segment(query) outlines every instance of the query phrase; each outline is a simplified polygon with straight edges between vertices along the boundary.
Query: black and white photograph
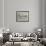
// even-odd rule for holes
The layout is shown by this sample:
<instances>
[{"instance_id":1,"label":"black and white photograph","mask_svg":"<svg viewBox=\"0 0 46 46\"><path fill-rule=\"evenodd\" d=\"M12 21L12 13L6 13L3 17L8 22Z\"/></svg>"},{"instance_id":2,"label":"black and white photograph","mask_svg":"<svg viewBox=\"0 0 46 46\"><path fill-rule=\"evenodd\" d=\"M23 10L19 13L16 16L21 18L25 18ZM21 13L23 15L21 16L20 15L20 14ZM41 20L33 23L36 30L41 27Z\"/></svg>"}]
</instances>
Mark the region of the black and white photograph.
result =
<instances>
[{"instance_id":1,"label":"black and white photograph","mask_svg":"<svg viewBox=\"0 0 46 46\"><path fill-rule=\"evenodd\" d=\"M29 22L29 11L16 11L16 22Z\"/></svg>"},{"instance_id":2,"label":"black and white photograph","mask_svg":"<svg viewBox=\"0 0 46 46\"><path fill-rule=\"evenodd\" d=\"M0 46L46 46L46 0L0 0Z\"/></svg>"}]
</instances>

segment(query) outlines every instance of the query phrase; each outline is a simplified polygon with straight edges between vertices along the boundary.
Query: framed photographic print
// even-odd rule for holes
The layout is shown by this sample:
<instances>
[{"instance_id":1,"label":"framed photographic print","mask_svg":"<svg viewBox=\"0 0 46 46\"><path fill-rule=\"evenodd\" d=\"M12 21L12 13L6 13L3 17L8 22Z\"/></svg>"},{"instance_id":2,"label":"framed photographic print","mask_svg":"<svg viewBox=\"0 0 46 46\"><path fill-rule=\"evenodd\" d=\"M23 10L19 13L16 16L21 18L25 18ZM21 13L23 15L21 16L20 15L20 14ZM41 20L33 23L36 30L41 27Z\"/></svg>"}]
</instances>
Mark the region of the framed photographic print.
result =
<instances>
[{"instance_id":1,"label":"framed photographic print","mask_svg":"<svg viewBox=\"0 0 46 46\"><path fill-rule=\"evenodd\" d=\"M16 11L16 22L29 22L29 11Z\"/></svg>"}]
</instances>

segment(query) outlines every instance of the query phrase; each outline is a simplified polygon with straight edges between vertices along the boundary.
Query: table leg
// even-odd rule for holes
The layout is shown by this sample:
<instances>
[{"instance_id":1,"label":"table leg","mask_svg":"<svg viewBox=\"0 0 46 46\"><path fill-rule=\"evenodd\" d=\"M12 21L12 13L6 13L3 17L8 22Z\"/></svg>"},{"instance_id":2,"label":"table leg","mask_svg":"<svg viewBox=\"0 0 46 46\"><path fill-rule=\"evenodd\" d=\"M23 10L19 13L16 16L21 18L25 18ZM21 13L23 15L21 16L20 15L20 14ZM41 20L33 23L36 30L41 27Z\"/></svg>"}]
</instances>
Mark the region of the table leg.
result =
<instances>
[{"instance_id":1,"label":"table leg","mask_svg":"<svg viewBox=\"0 0 46 46\"><path fill-rule=\"evenodd\" d=\"M14 46L14 42L13 40L13 44Z\"/></svg>"}]
</instances>

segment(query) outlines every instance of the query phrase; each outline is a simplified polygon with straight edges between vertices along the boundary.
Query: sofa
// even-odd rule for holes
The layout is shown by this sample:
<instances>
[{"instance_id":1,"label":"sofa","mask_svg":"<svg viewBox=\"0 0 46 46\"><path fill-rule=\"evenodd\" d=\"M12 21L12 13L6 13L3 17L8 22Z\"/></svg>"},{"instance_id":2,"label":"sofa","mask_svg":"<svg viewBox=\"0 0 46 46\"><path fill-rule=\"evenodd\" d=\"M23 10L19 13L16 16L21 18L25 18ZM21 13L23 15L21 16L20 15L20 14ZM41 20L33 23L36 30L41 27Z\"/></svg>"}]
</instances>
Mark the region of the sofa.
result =
<instances>
[{"instance_id":1,"label":"sofa","mask_svg":"<svg viewBox=\"0 0 46 46\"><path fill-rule=\"evenodd\" d=\"M9 42L10 41L12 40L17 41L29 41L33 40L37 41L37 35L34 33L12 33L10 36Z\"/></svg>"}]
</instances>

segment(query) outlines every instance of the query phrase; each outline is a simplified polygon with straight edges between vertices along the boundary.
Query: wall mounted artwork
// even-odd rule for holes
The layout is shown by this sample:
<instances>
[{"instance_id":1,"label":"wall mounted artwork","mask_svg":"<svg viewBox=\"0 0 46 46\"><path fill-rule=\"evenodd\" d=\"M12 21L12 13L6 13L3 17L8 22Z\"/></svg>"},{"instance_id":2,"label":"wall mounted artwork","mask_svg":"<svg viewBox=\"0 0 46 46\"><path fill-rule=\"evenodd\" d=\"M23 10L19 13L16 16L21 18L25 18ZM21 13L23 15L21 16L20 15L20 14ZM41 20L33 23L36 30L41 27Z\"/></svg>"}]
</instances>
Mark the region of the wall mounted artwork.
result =
<instances>
[{"instance_id":1,"label":"wall mounted artwork","mask_svg":"<svg viewBox=\"0 0 46 46\"><path fill-rule=\"evenodd\" d=\"M29 11L16 11L16 22L29 22Z\"/></svg>"}]
</instances>

